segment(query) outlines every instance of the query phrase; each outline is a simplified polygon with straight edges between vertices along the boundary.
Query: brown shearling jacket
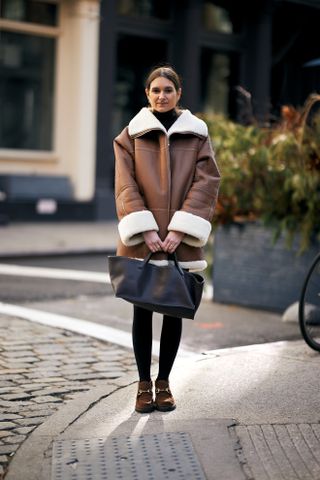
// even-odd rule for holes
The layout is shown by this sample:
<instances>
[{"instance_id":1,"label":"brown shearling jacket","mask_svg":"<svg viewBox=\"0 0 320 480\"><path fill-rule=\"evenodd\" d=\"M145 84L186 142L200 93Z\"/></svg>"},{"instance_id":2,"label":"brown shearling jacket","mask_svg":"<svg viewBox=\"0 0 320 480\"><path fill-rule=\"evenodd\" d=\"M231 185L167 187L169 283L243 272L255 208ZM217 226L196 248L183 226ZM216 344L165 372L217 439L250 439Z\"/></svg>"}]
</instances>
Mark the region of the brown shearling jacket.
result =
<instances>
[{"instance_id":1,"label":"brown shearling jacket","mask_svg":"<svg viewBox=\"0 0 320 480\"><path fill-rule=\"evenodd\" d=\"M184 109L167 133L165 128L148 107L142 109L114 141L115 163L115 194L117 214L119 219L118 227L120 236L117 254L134 258L145 258L149 251L144 241L142 233L149 230L156 230L163 241L170 230L184 232L185 236L176 251L180 265L191 270L203 270L207 265L204 259L202 248L207 242L211 229L211 222L218 193L220 176L208 134L207 124ZM167 253L159 252L152 257L157 264L167 264Z\"/></svg>"}]
</instances>

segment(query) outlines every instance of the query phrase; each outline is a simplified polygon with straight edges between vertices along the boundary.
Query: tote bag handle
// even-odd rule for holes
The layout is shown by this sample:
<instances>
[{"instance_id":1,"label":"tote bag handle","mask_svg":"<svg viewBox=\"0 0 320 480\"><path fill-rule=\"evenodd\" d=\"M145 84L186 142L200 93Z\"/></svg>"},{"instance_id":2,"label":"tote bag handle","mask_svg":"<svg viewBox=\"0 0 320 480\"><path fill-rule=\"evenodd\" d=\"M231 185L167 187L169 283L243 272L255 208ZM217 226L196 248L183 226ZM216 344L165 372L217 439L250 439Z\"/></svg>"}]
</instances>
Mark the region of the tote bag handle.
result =
<instances>
[{"instance_id":1,"label":"tote bag handle","mask_svg":"<svg viewBox=\"0 0 320 480\"><path fill-rule=\"evenodd\" d=\"M173 259L174 261L175 266L181 275L184 276L184 272L182 268L181 268L177 259L176 251L172 253L168 254L168 260ZM150 252L144 260L140 268L144 268L149 262L154 252Z\"/></svg>"}]
</instances>

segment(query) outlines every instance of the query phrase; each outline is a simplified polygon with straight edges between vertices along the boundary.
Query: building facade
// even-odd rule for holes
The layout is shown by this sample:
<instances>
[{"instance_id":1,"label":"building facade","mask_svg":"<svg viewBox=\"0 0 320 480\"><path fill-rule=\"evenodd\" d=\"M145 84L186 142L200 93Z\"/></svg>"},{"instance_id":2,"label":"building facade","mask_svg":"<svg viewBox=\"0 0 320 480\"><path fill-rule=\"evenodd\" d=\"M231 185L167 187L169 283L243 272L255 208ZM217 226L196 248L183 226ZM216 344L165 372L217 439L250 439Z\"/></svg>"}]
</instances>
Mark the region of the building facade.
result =
<instances>
[{"instance_id":1,"label":"building facade","mask_svg":"<svg viewBox=\"0 0 320 480\"><path fill-rule=\"evenodd\" d=\"M242 122L250 122L253 117L263 123L278 116L282 104L302 105L308 94L320 89L320 45L315 40L315 32L320 19L320 0L160 0L7 0L1 0L0 18L0 213L10 219L105 219L114 217L113 186L114 166L112 139L145 103L144 80L152 66L171 63L182 76L183 84L182 106L196 112L220 112Z\"/></svg>"},{"instance_id":2,"label":"building facade","mask_svg":"<svg viewBox=\"0 0 320 480\"><path fill-rule=\"evenodd\" d=\"M92 202L95 192L97 93L98 59L100 16L100 4L98 0L68 0L64 1L2 0L0 4L0 211L3 219L26 219L81 218L92 214Z\"/></svg>"}]
</instances>

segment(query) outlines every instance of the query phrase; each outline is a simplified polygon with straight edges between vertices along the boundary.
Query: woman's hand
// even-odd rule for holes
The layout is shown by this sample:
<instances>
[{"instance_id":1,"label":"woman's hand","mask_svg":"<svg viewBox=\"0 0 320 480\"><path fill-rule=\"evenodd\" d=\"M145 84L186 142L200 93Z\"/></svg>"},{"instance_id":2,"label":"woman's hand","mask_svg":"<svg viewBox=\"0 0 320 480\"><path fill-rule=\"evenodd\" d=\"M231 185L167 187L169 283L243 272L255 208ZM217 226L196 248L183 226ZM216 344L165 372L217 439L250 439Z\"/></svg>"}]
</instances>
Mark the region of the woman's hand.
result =
<instances>
[{"instance_id":1,"label":"woman's hand","mask_svg":"<svg viewBox=\"0 0 320 480\"><path fill-rule=\"evenodd\" d=\"M143 234L144 240L150 251L154 253L158 251L162 251L163 249L163 243L160 238L156 230L152 230L150 231L143 232Z\"/></svg>"},{"instance_id":2,"label":"woman's hand","mask_svg":"<svg viewBox=\"0 0 320 480\"><path fill-rule=\"evenodd\" d=\"M162 245L163 245L163 249L164 251L169 253L173 253L182 241L185 234L182 232L174 231L170 231L166 237Z\"/></svg>"}]
</instances>

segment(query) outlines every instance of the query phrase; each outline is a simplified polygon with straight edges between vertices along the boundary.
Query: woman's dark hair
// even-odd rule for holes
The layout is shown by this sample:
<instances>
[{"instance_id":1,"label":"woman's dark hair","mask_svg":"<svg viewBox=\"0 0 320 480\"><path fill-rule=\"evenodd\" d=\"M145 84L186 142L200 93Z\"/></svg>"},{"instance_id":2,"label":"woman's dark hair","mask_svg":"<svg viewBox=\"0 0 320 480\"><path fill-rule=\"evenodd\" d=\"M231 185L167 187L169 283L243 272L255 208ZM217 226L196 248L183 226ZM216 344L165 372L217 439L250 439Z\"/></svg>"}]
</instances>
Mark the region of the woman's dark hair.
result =
<instances>
[{"instance_id":1,"label":"woman's dark hair","mask_svg":"<svg viewBox=\"0 0 320 480\"><path fill-rule=\"evenodd\" d=\"M159 77L163 77L169 80L174 84L176 91L178 91L181 87L181 80L179 76L171 66L161 66L152 69L147 78L145 84L146 89L149 90L151 85L152 81Z\"/></svg>"}]
</instances>

